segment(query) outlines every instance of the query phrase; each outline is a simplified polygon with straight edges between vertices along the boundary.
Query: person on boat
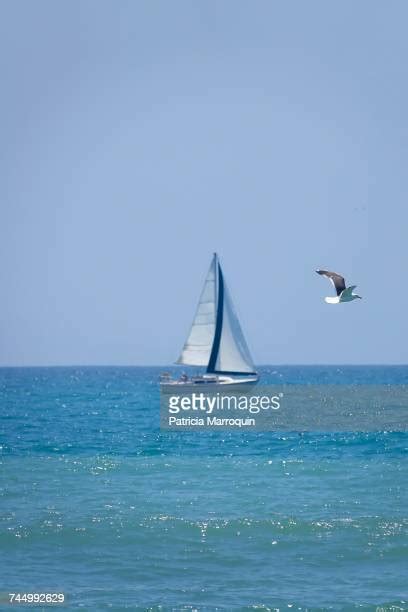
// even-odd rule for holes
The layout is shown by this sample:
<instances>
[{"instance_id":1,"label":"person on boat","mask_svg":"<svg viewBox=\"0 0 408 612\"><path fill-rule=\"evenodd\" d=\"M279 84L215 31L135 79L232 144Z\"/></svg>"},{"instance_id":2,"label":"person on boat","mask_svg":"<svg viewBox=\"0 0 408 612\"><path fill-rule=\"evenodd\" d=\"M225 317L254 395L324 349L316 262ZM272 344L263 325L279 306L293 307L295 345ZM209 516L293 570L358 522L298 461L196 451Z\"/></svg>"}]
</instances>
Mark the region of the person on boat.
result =
<instances>
[{"instance_id":1,"label":"person on boat","mask_svg":"<svg viewBox=\"0 0 408 612\"><path fill-rule=\"evenodd\" d=\"M183 372L180 377L180 382L186 382L188 381L188 377L186 373L184 372Z\"/></svg>"}]
</instances>

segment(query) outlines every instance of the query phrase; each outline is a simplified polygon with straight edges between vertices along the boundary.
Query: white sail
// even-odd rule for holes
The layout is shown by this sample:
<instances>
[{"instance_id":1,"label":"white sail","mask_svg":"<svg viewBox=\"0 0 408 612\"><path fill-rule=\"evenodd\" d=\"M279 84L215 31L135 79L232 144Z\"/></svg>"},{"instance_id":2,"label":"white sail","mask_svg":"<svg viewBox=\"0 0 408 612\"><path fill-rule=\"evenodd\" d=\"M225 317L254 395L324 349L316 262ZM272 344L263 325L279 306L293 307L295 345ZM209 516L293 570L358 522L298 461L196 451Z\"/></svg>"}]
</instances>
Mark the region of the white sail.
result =
<instances>
[{"instance_id":1,"label":"white sail","mask_svg":"<svg viewBox=\"0 0 408 612\"><path fill-rule=\"evenodd\" d=\"M191 329L177 363L186 365L207 366L207 373L228 374L255 374L254 366L237 316L227 287L225 283L217 255L215 254L205 281Z\"/></svg>"},{"instance_id":2,"label":"white sail","mask_svg":"<svg viewBox=\"0 0 408 612\"><path fill-rule=\"evenodd\" d=\"M230 294L224 280L223 283L223 302L222 329L220 335L217 357L215 363L214 371L218 372L233 373L254 373L255 371L253 362L241 328Z\"/></svg>"},{"instance_id":3,"label":"white sail","mask_svg":"<svg viewBox=\"0 0 408 612\"><path fill-rule=\"evenodd\" d=\"M192 326L177 363L182 364L200 366L207 366L209 362L214 340L216 321L217 295L217 257L214 255L200 298Z\"/></svg>"}]
</instances>

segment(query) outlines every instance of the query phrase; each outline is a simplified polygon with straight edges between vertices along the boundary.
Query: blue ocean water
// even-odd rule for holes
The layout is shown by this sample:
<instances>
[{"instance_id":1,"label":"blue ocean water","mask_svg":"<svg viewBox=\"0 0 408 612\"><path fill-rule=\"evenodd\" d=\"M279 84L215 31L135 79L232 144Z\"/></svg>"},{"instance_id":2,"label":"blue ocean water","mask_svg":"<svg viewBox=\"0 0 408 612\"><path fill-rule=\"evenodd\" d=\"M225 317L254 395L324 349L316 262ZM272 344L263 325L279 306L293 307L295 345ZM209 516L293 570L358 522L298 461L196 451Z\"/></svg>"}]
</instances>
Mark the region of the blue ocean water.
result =
<instances>
[{"instance_id":1,"label":"blue ocean water","mask_svg":"<svg viewBox=\"0 0 408 612\"><path fill-rule=\"evenodd\" d=\"M159 432L159 368L74 367L70 368L22 368L0 369L0 443L1 447L0 494L0 593L14 592L65 592L69 609L203 610L345 610L408 609L407 543L408 433L333 433L213 432ZM374 384L408 384L408 367L275 367L261 367L262 382Z\"/></svg>"}]
</instances>

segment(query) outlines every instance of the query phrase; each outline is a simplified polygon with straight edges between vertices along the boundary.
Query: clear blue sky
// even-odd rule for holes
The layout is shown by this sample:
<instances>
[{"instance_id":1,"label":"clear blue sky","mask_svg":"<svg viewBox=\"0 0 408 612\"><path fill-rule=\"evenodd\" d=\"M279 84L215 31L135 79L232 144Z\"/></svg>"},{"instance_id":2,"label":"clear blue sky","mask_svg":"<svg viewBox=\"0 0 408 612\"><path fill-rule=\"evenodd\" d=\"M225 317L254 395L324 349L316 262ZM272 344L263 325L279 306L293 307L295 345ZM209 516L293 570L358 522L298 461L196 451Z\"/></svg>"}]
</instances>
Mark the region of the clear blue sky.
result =
<instances>
[{"instance_id":1,"label":"clear blue sky","mask_svg":"<svg viewBox=\"0 0 408 612\"><path fill-rule=\"evenodd\" d=\"M255 363L408 363L407 306L408 205L407 200L408 118L408 6L405 2L351 1L266 2L221 1L5 1L0 4L1 120L0 241L0 365L83 364L164 364L174 362L185 339L213 250L219 252ZM342 272L365 299L335 307L322 300L333 291L327 280L314 273L318 266Z\"/></svg>"}]
</instances>

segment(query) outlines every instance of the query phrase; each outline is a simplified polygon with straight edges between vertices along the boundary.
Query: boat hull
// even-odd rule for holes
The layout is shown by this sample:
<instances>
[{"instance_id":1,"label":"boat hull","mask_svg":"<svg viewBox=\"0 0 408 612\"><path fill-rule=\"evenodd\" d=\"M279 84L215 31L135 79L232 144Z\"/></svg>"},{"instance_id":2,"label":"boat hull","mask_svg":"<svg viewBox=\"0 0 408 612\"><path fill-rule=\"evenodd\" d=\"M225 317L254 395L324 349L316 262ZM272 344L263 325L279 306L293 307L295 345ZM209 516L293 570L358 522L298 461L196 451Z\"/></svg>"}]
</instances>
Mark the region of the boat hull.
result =
<instances>
[{"instance_id":1,"label":"boat hull","mask_svg":"<svg viewBox=\"0 0 408 612\"><path fill-rule=\"evenodd\" d=\"M191 390L201 390L223 387L228 387L229 389L238 388L236 389L247 388L256 385L259 380L258 375L244 376L208 375L204 375L185 379L187 380L168 380L160 382L160 387L163 392L173 392L177 390L187 393Z\"/></svg>"}]
</instances>

